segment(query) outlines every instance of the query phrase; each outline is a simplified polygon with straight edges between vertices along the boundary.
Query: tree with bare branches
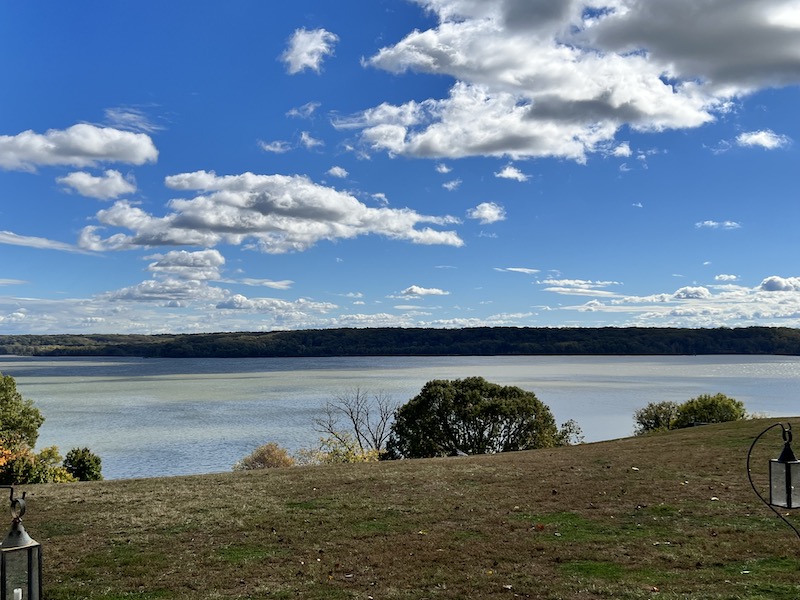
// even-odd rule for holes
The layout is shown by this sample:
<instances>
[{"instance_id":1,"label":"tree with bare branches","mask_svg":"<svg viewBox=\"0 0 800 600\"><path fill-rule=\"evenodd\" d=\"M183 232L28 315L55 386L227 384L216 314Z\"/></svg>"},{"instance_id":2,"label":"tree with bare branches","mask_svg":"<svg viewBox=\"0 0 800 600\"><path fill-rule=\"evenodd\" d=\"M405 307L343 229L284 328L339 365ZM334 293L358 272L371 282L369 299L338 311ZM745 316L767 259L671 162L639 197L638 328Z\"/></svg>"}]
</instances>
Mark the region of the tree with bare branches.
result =
<instances>
[{"instance_id":1,"label":"tree with bare branches","mask_svg":"<svg viewBox=\"0 0 800 600\"><path fill-rule=\"evenodd\" d=\"M327 401L323 409L322 416L314 420L315 429L325 436L322 441L325 448L337 450L331 456L346 457L335 462L351 462L378 458L384 453L390 432L391 424L397 405L390 396L381 391L372 394L358 387L342 393Z\"/></svg>"}]
</instances>

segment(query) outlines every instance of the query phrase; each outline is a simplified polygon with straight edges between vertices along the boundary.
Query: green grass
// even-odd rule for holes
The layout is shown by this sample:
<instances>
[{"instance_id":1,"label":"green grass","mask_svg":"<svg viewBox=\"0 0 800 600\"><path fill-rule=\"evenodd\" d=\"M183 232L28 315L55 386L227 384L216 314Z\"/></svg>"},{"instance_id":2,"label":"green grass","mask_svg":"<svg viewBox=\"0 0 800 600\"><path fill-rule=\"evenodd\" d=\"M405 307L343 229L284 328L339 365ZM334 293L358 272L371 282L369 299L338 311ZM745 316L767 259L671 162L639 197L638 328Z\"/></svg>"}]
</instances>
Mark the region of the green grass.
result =
<instances>
[{"instance_id":1,"label":"green grass","mask_svg":"<svg viewBox=\"0 0 800 600\"><path fill-rule=\"evenodd\" d=\"M752 439L773 421L744 421L573 447L485 456L321 467L305 467L191 477L28 486L26 528L44 547L44 589L48 600L196 600L277 598L414 600L475 598L614 599L721 600L742 599L797 600L800 596L800 540L756 498L747 480L744 463ZM781 448L780 433L775 440L767 434L753 454L753 475L760 490L766 486L766 464Z\"/></svg>"}]
</instances>

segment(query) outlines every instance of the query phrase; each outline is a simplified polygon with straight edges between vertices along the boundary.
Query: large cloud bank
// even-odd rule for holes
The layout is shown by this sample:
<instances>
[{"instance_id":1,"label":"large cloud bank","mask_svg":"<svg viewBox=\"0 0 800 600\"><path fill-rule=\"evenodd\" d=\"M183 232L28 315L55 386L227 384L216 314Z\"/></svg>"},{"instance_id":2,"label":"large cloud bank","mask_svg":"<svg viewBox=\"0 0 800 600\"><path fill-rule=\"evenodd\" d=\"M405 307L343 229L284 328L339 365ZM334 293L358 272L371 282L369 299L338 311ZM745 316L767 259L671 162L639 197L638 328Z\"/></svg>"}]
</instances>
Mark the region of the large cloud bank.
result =
<instances>
[{"instance_id":1,"label":"large cloud bank","mask_svg":"<svg viewBox=\"0 0 800 600\"><path fill-rule=\"evenodd\" d=\"M360 128L365 145L394 154L424 157L508 156L513 158L558 157L584 162L589 153L608 150L623 125L637 131L694 128L712 121L740 97L767 87L800 83L800 4L794 0L588 0L415 0L438 17L438 27L412 33L393 46L385 47L366 61L371 66L397 73L409 70L452 77L455 81L447 97L395 105L386 103L339 122L339 126Z\"/></svg>"}]
</instances>

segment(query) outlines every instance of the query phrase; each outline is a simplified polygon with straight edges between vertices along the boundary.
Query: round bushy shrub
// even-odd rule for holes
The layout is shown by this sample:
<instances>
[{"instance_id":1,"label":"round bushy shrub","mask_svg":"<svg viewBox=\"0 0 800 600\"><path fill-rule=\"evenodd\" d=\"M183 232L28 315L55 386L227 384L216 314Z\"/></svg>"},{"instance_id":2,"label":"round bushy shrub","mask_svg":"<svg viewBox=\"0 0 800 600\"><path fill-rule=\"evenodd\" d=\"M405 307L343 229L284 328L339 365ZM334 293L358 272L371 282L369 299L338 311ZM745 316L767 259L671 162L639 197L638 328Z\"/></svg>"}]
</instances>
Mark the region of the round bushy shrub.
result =
<instances>
[{"instance_id":1,"label":"round bushy shrub","mask_svg":"<svg viewBox=\"0 0 800 600\"><path fill-rule=\"evenodd\" d=\"M272 442L257 447L253 452L236 463L233 468L234 471L241 471L273 468L290 467L294 465L294 460L287 451L276 443Z\"/></svg>"},{"instance_id":2,"label":"round bushy shrub","mask_svg":"<svg viewBox=\"0 0 800 600\"><path fill-rule=\"evenodd\" d=\"M74 448L69 451L64 459L63 466L69 473L80 481L98 481L103 479L101 472L101 458L97 455L91 452L89 448Z\"/></svg>"},{"instance_id":3,"label":"round bushy shrub","mask_svg":"<svg viewBox=\"0 0 800 600\"><path fill-rule=\"evenodd\" d=\"M635 435L641 435L652 432L671 430L673 421L678 414L679 406L676 402L670 401L663 401L650 403L642 409L637 410L634 414L635 429L634 430Z\"/></svg>"},{"instance_id":4,"label":"round bushy shrub","mask_svg":"<svg viewBox=\"0 0 800 600\"><path fill-rule=\"evenodd\" d=\"M714 395L704 394L680 404L670 401L651 403L634 413L635 435L640 435L652 432L684 428L700 424L717 423L740 420L745 418L747 414L743 403L720 393Z\"/></svg>"},{"instance_id":5,"label":"round bushy shrub","mask_svg":"<svg viewBox=\"0 0 800 600\"><path fill-rule=\"evenodd\" d=\"M715 395L703 394L680 405L672 426L675 429L687 427L697 424L726 422L740 420L746 418L746 411L743 403L720 393Z\"/></svg>"}]
</instances>

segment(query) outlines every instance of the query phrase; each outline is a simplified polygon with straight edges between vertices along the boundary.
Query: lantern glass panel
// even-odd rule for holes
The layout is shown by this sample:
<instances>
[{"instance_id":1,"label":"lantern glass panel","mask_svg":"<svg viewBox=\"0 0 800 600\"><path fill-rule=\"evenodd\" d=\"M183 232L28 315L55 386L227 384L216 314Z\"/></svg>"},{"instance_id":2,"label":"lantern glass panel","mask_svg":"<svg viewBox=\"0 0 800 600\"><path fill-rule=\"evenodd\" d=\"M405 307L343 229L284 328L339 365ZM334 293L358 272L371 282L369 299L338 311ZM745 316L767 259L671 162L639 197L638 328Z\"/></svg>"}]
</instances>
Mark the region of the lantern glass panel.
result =
<instances>
[{"instance_id":1,"label":"lantern glass panel","mask_svg":"<svg viewBox=\"0 0 800 600\"><path fill-rule=\"evenodd\" d=\"M28 549L24 548L3 551L3 557L5 564L5 596L2 600L29 600L29 572L28 568L29 564ZM15 594L15 590L21 590Z\"/></svg>"},{"instance_id":2,"label":"lantern glass panel","mask_svg":"<svg viewBox=\"0 0 800 600\"><path fill-rule=\"evenodd\" d=\"M789 508L800 508L800 461L794 461L787 464L787 469L790 479L790 504Z\"/></svg>"},{"instance_id":3,"label":"lantern glass panel","mask_svg":"<svg viewBox=\"0 0 800 600\"><path fill-rule=\"evenodd\" d=\"M788 472L787 464L776 459L770 460L770 504L774 506L784 507L788 507L790 499L787 495L787 490L786 485Z\"/></svg>"}]
</instances>

